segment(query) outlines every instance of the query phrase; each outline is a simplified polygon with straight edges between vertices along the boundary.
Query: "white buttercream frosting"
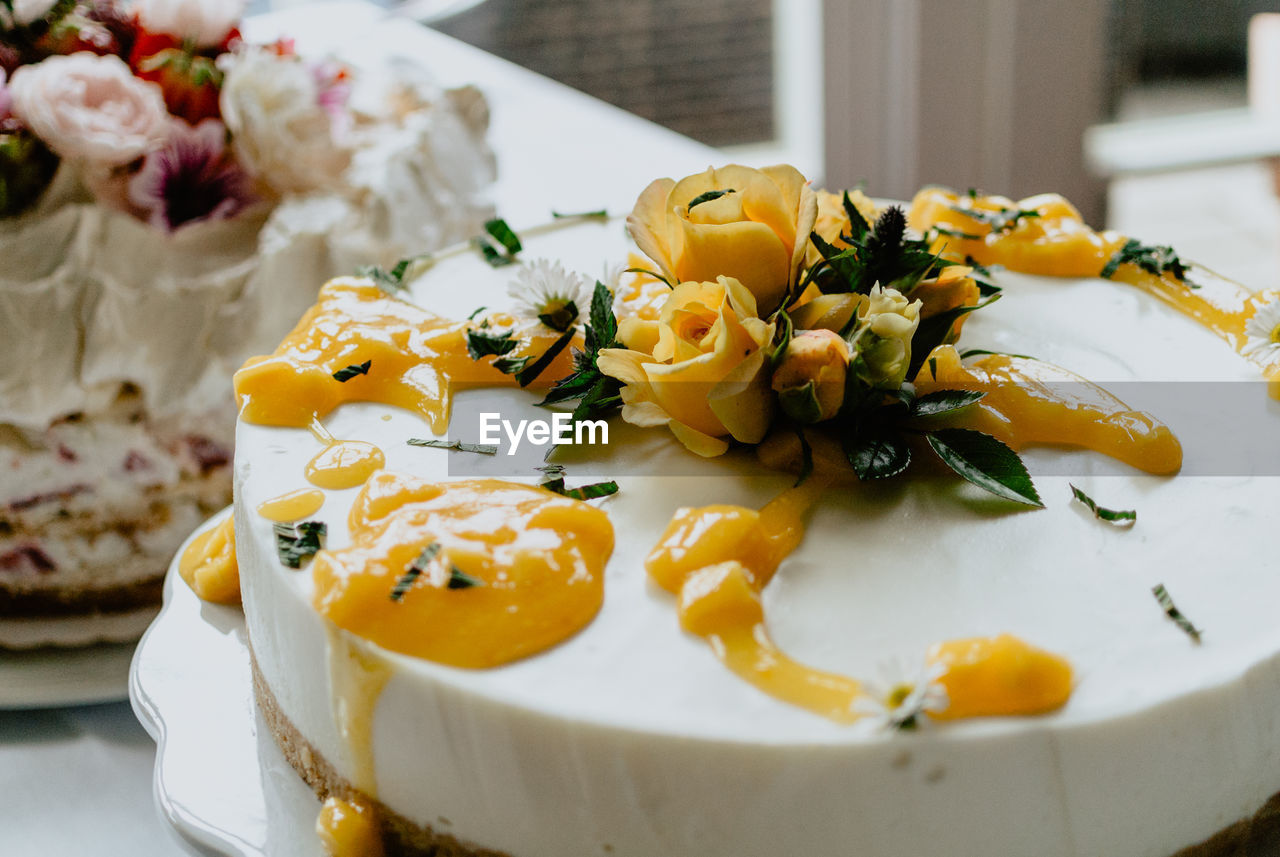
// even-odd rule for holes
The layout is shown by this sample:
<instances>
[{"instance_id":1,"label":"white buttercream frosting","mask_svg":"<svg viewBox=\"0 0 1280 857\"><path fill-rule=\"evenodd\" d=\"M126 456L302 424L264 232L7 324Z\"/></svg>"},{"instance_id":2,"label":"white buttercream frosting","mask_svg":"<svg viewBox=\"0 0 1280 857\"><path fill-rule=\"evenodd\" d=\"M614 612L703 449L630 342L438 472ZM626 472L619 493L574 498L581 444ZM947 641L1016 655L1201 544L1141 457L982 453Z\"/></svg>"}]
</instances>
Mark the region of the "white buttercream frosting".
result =
<instances>
[{"instance_id":1,"label":"white buttercream frosting","mask_svg":"<svg viewBox=\"0 0 1280 857\"><path fill-rule=\"evenodd\" d=\"M1280 633L1273 616L1280 580L1266 572L1280 477L1188 475L1165 479L1138 475L1093 453L1043 450L1028 454L1034 472L1070 464L1074 482L1104 505L1139 510L1138 524L1126 532L1095 520L1071 496L1066 476L1036 476L1047 509L1011 512L955 480L872 484L834 494L813 513L806 541L783 565L764 595L770 634L788 654L816 667L872 679L886 659L919 662L930 643L1010 632L1072 661L1078 685L1064 710L1042 717L974 720L903 733L840 726L772 699L725 670L701 640L680 631L672 598L648 582L641 563L677 506L720 502L760 505L792 480L758 473L746 459L698 460L665 434L615 423L612 448L593 461L568 464L571 482L614 476L622 492L604 502L617 534L602 613L583 632L546 653L495 670L465 671L382 652L395 671L376 708L373 744L378 798L400 814L468 842L523 857L783 854L946 854L950 857L1165 857L1256 811L1280 785L1271 757L1280 745ZM1249 381L1256 372L1227 346L1166 306L1119 283L1000 275L1006 297L971 318L964 330L964 345L1032 354L1141 397L1145 390L1122 381ZM270 524L252 511L258 503L304 485L303 467L319 446L307 432L242 424L238 426L236 527L249 632L258 664L286 716L344 777L353 778L352 752L333 724L325 622L309 607L310 577L276 562ZM445 480L453 453L405 445L428 431L418 417L388 406L349 403L325 420L334 436L377 442L392 469ZM493 271L469 257L441 263L414 286L413 300L449 317L463 317L482 304L504 307L510 271ZM592 275L628 252L615 225L589 225L528 241L525 252ZM1184 439L1188 473L1210 474L1220 460L1195 406L1157 411ZM352 490L330 492L318 518L327 522L329 547L344 547ZM1197 646L1164 616L1149 590L1161 582L1205 634ZM510 417L538 416L531 393L471 390L460 397L495 396ZM1256 426L1280 419L1256 383ZM454 425L458 437L474 439L475 426Z\"/></svg>"}]
</instances>

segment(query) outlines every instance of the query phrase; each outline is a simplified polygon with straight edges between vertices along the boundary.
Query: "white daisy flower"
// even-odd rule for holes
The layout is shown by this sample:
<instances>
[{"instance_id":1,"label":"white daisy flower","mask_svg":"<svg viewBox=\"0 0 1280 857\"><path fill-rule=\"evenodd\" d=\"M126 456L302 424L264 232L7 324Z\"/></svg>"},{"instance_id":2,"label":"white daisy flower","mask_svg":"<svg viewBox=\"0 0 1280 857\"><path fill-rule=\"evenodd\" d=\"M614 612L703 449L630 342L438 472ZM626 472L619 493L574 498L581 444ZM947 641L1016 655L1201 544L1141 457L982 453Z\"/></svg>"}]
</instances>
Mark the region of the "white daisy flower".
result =
<instances>
[{"instance_id":1,"label":"white daisy flower","mask_svg":"<svg viewBox=\"0 0 1280 857\"><path fill-rule=\"evenodd\" d=\"M1280 298L1258 307L1245 325L1246 342L1241 349L1241 354L1265 367L1280 365Z\"/></svg>"},{"instance_id":2,"label":"white daisy flower","mask_svg":"<svg viewBox=\"0 0 1280 857\"><path fill-rule=\"evenodd\" d=\"M590 307L594 285L583 275L565 270L559 262L543 259L536 259L524 265L508 288L508 292L515 302L515 311L518 315L537 319L544 325L557 332L567 331L580 317L585 318Z\"/></svg>"},{"instance_id":3,"label":"white daisy flower","mask_svg":"<svg viewBox=\"0 0 1280 857\"><path fill-rule=\"evenodd\" d=\"M882 682L869 681L864 683L864 693L853 702L853 712L875 718L886 728L903 730L917 727L922 716L945 710L949 704L947 692L940 680L947 670L946 664L925 661L913 675L899 663L891 663L882 668Z\"/></svg>"}]
</instances>

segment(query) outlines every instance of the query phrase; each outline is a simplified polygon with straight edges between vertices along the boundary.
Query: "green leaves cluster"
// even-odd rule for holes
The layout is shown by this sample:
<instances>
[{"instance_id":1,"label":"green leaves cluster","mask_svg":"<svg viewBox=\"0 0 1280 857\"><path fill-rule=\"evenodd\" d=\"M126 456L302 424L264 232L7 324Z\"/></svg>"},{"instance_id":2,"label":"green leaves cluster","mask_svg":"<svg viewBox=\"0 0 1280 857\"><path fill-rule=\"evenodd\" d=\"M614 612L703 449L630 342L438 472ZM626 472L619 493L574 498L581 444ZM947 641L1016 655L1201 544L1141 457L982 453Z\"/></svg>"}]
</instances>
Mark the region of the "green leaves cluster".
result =
<instances>
[{"instance_id":1,"label":"green leaves cluster","mask_svg":"<svg viewBox=\"0 0 1280 857\"><path fill-rule=\"evenodd\" d=\"M928 419L955 414L980 400L985 394L977 391L939 390L918 397L908 383L895 393L867 399L851 414L841 416L841 441L845 454L860 480L891 478L904 472L911 463L914 454L908 437L921 435L939 459L964 479L995 495L1014 502L1037 507L1043 504L1026 468L1017 453L996 438L975 430L960 428L929 428Z\"/></svg>"},{"instance_id":2,"label":"green leaves cluster","mask_svg":"<svg viewBox=\"0 0 1280 857\"><path fill-rule=\"evenodd\" d=\"M584 349L574 351L574 371L570 375L558 380L539 404L543 406L577 400L572 416L575 421L600 418L621 405L621 382L600 372L596 365L601 349L623 346L617 339L617 320L613 312L611 291L602 283L597 281L593 294L588 323L585 328Z\"/></svg>"},{"instance_id":3,"label":"green leaves cluster","mask_svg":"<svg viewBox=\"0 0 1280 857\"><path fill-rule=\"evenodd\" d=\"M1179 281L1186 281L1187 267L1172 248L1164 245L1156 246L1146 245L1135 239L1129 239L1121 249L1109 260L1100 273L1101 278L1112 278L1122 264L1133 264L1142 270L1157 276L1170 275Z\"/></svg>"},{"instance_id":4,"label":"green leaves cluster","mask_svg":"<svg viewBox=\"0 0 1280 857\"><path fill-rule=\"evenodd\" d=\"M497 332L489 329L486 321L479 326L468 330L466 336L468 354L475 361L487 356L497 356L492 365L501 372L514 376L521 387L525 387L532 383L571 342L576 332L576 327L569 327L535 360L532 356L516 357L507 356L521 344L510 330Z\"/></svg>"},{"instance_id":5,"label":"green leaves cluster","mask_svg":"<svg viewBox=\"0 0 1280 857\"><path fill-rule=\"evenodd\" d=\"M850 233L840 236L849 247L842 249L827 242L814 232L810 239L822 255L822 261L813 266L800 286L801 293L810 282L816 283L822 292L828 294L850 292L866 295L876 283L885 288L895 288L906 294L933 271L949 264L930 251L927 242L907 236L906 213L898 206L890 206L881 213L874 224L867 221L845 192L843 205L850 222Z\"/></svg>"},{"instance_id":6,"label":"green leaves cluster","mask_svg":"<svg viewBox=\"0 0 1280 857\"><path fill-rule=\"evenodd\" d=\"M544 473L544 479L538 486L549 491L569 498L583 501L613 495L619 491L619 487L616 481L607 481L585 485L575 488L568 488L565 483L566 471L562 465L551 464L537 469Z\"/></svg>"},{"instance_id":7,"label":"green leaves cluster","mask_svg":"<svg viewBox=\"0 0 1280 857\"><path fill-rule=\"evenodd\" d=\"M431 564L441 552L442 546L437 542L430 542L398 579L389 596L392 601L400 603L419 577L427 572ZM444 586L448 589L464 589L486 585L484 581L465 572L452 563L448 565L450 575Z\"/></svg>"},{"instance_id":8,"label":"green leaves cluster","mask_svg":"<svg viewBox=\"0 0 1280 857\"><path fill-rule=\"evenodd\" d=\"M305 521L296 524L276 523L273 527L278 558L282 564L289 568L296 569L301 568L302 562L323 549L328 525L318 521Z\"/></svg>"}]
</instances>

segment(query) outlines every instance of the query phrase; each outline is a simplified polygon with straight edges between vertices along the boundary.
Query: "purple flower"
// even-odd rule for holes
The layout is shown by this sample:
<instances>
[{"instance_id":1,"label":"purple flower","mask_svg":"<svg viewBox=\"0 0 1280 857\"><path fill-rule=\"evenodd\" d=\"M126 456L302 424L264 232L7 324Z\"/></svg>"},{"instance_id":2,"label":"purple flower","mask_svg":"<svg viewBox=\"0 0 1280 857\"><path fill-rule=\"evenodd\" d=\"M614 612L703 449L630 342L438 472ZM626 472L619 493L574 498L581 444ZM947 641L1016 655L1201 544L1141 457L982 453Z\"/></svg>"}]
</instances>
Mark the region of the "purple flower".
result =
<instances>
[{"instance_id":1,"label":"purple flower","mask_svg":"<svg viewBox=\"0 0 1280 857\"><path fill-rule=\"evenodd\" d=\"M175 122L170 138L165 145L147 155L140 170L129 182L129 200L142 211L153 226L171 231L190 223L231 218L256 201L250 178L227 151L225 126L219 120L207 119L193 127L179 120Z\"/></svg>"}]
</instances>

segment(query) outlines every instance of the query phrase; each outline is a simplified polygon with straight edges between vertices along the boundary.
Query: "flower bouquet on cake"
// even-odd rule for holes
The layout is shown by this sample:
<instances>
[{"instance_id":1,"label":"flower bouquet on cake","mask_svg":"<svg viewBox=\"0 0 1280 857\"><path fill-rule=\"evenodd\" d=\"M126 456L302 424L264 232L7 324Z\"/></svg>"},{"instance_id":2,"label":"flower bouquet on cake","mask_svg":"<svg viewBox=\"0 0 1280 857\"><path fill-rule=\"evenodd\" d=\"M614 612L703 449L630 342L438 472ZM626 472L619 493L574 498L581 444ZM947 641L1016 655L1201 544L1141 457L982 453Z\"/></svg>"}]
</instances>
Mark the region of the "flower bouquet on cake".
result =
<instances>
[{"instance_id":1,"label":"flower bouquet on cake","mask_svg":"<svg viewBox=\"0 0 1280 857\"><path fill-rule=\"evenodd\" d=\"M240 37L241 0L0 0L0 376L0 626L0 646L132 636L146 624L143 616L104 632L102 623L156 604L164 568L186 532L230 499L230 445L235 423L229 376L246 356L271 347L310 303L326 278L475 235L491 212L484 195L495 169L486 141L487 105L476 89L441 90L418 68L354 69L330 58L304 58L288 40L253 46ZM94 628L48 634L48 617L91 616Z\"/></svg>"}]
</instances>

